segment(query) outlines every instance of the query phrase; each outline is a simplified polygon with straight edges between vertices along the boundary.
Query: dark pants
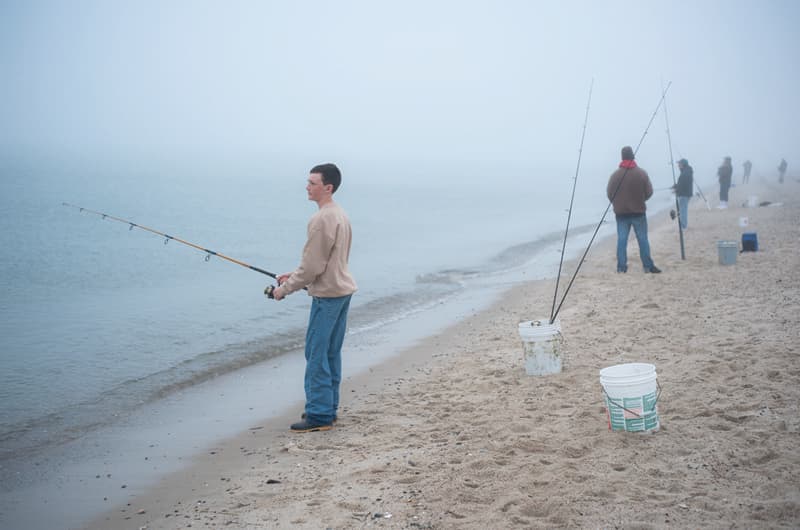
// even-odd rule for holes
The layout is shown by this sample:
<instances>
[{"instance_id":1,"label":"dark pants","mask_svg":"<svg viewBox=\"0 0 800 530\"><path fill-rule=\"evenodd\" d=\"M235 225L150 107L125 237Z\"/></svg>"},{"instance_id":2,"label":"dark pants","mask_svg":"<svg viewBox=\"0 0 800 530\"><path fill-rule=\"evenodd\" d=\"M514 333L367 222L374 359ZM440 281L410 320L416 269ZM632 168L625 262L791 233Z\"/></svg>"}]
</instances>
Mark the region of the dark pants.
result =
<instances>
[{"instance_id":1,"label":"dark pants","mask_svg":"<svg viewBox=\"0 0 800 530\"><path fill-rule=\"evenodd\" d=\"M720 192L719 194L721 202L728 202L728 194L730 186L730 180L721 180L720 183Z\"/></svg>"}]
</instances>

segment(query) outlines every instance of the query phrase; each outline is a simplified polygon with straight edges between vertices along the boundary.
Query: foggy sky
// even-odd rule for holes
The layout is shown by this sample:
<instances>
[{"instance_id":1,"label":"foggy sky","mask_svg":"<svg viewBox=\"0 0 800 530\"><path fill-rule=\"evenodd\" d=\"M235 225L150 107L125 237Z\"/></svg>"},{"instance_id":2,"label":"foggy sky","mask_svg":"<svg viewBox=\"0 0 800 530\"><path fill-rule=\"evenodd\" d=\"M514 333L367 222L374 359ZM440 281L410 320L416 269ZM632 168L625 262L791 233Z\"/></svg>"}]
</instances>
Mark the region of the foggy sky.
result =
<instances>
[{"instance_id":1,"label":"foggy sky","mask_svg":"<svg viewBox=\"0 0 800 530\"><path fill-rule=\"evenodd\" d=\"M782 156L800 166L796 129L800 108L800 4L791 0L642 2L410 1L391 3L349 0L289 2L249 1L7 1L0 5L0 162L66 161L77 165L131 163L255 171L286 161L337 161L372 168L377 179L385 161L413 166L424 161L531 169L563 165L567 173L574 169L590 83L595 80L584 152L585 166L613 169L623 144L636 145L660 98L661 83L672 82L667 98L675 160L683 155L696 165L716 166L723 156L733 156L737 170L746 156L755 162L755 173L772 171ZM669 167L664 118L659 113L637 158L643 166Z\"/></svg>"}]
</instances>

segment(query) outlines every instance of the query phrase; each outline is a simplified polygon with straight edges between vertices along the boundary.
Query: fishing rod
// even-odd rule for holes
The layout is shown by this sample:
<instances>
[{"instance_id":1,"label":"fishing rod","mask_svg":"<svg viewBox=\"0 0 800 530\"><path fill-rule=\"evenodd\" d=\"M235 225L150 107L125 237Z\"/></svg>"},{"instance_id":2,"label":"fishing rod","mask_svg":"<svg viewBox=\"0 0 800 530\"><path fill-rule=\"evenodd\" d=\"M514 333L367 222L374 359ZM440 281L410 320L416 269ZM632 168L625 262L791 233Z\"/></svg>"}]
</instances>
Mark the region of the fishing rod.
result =
<instances>
[{"instance_id":1,"label":"fishing rod","mask_svg":"<svg viewBox=\"0 0 800 530\"><path fill-rule=\"evenodd\" d=\"M564 238L562 245L561 255L554 293L550 322L552 324L554 317L555 307L557 299L559 285L565 253L565 248L568 235L574 200L578 176L580 168L582 153L587 125L593 87L593 77L591 82L582 132L576 169L573 181L573 185Z\"/></svg>"},{"instance_id":2,"label":"fishing rod","mask_svg":"<svg viewBox=\"0 0 800 530\"><path fill-rule=\"evenodd\" d=\"M206 253L205 261L209 261L211 256L215 256L270 277L277 280L278 276L276 274L258 267L250 265L244 262L198 245L137 223L108 214L68 203L64 201L61 205L77 209L81 212L85 212L100 216L103 219L110 219L125 224L129 225L129 230L133 230L133 228L139 228L165 238L164 243L165 245L172 240L196 249ZM264 292L268 297L272 298L272 292L275 287L271 285L266 288Z\"/></svg>"},{"instance_id":3,"label":"fishing rod","mask_svg":"<svg viewBox=\"0 0 800 530\"><path fill-rule=\"evenodd\" d=\"M694 182L698 192L701 197L705 203L706 206L709 211L711 210L711 207L708 201L702 191L696 179L694 179Z\"/></svg>"},{"instance_id":4,"label":"fishing rod","mask_svg":"<svg viewBox=\"0 0 800 530\"><path fill-rule=\"evenodd\" d=\"M596 227L592 236L565 291L557 308L550 320L550 325L554 322L584 262L601 226L605 222L605 218L608 213L629 169L626 167L604 213ZM662 95L645 129L639 142L634 150L634 158L642 144L659 110L672 83L669 82Z\"/></svg>"},{"instance_id":5,"label":"fishing rod","mask_svg":"<svg viewBox=\"0 0 800 530\"><path fill-rule=\"evenodd\" d=\"M677 193L677 182L675 174L674 162L668 116L668 111L666 99L664 95L663 99L666 130L668 141L670 160L670 165L672 173L674 189L676 190L675 197L676 210L678 214L678 223L681 255L682 261L686 259L685 254L685 250L683 228L681 224L681 211L680 204ZM663 80L662 82L662 93L663 91ZM684 214L688 216L688 212Z\"/></svg>"},{"instance_id":6,"label":"fishing rod","mask_svg":"<svg viewBox=\"0 0 800 530\"><path fill-rule=\"evenodd\" d=\"M708 210L710 211L711 207L708 201L702 191L702 190L697 182L697 179L693 179L694 185L699 195L703 200ZM659 191L672 190L675 188L669 187L667 188L662 188L654 189L654 191ZM679 152L679 156L681 156L680 151Z\"/></svg>"}]
</instances>

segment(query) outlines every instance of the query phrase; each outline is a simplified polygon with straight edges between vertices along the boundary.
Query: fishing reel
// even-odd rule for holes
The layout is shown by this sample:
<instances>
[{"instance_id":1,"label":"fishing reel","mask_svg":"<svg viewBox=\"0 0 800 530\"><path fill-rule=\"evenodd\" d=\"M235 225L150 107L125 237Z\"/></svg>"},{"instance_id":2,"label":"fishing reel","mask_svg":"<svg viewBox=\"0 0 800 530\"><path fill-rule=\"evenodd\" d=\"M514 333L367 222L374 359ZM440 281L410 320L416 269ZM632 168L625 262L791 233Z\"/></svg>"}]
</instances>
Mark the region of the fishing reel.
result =
<instances>
[{"instance_id":1,"label":"fishing reel","mask_svg":"<svg viewBox=\"0 0 800 530\"><path fill-rule=\"evenodd\" d=\"M274 299L274 291L277 287L274 285L269 285L264 289L264 293L266 297L270 299Z\"/></svg>"}]
</instances>

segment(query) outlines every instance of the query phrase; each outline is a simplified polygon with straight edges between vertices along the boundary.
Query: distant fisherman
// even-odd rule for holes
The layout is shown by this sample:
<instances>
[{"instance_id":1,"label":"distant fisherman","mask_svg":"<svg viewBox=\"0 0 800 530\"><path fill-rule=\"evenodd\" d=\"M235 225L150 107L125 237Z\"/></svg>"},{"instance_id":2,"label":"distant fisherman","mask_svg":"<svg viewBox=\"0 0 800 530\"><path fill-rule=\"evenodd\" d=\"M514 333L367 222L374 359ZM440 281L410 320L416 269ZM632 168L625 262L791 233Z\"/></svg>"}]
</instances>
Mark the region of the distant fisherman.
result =
<instances>
[{"instance_id":1,"label":"distant fisherman","mask_svg":"<svg viewBox=\"0 0 800 530\"><path fill-rule=\"evenodd\" d=\"M722 164L718 169L718 179L720 187L719 198L720 196L720 202L718 206L719 209L726 209L728 206L729 188L731 187L731 182L733 170L730 156L726 156Z\"/></svg>"},{"instance_id":2,"label":"distant fisherman","mask_svg":"<svg viewBox=\"0 0 800 530\"><path fill-rule=\"evenodd\" d=\"M610 177L607 188L608 199L612 202L614 211L616 215L618 239L617 246L617 272L622 273L627 272L627 246L630 228L633 227L639 247L640 256L645 273L661 273L660 269L655 266L651 257L647 231L646 202L653 194L652 184L646 171L638 167L634 159L633 149L629 146L624 146L621 151L622 160L618 168Z\"/></svg>"},{"instance_id":3,"label":"distant fisherman","mask_svg":"<svg viewBox=\"0 0 800 530\"><path fill-rule=\"evenodd\" d=\"M788 165L785 159L782 159L778 167L779 175L779 182L783 184L785 175Z\"/></svg>"},{"instance_id":4,"label":"distant fisherman","mask_svg":"<svg viewBox=\"0 0 800 530\"><path fill-rule=\"evenodd\" d=\"M693 196L693 170L686 159L680 159L677 163L680 170L680 174L675 189L676 196L678 200L679 216L680 225L682 230L688 229L688 206L690 198Z\"/></svg>"},{"instance_id":5,"label":"distant fisherman","mask_svg":"<svg viewBox=\"0 0 800 530\"><path fill-rule=\"evenodd\" d=\"M346 212L331 198L341 184L341 171L333 164L322 164L311 169L306 188L309 200L316 202L319 209L308 222L307 239L300 264L295 271L278 276L278 286L272 294L279 301L289 294L305 287L313 298L305 342L306 365L304 383L306 402L301 421L290 425L293 432L329 431L337 417L341 376L341 354L351 296L358 288L348 269L348 263L352 237L351 225Z\"/></svg>"},{"instance_id":6,"label":"distant fisherman","mask_svg":"<svg viewBox=\"0 0 800 530\"><path fill-rule=\"evenodd\" d=\"M746 160L743 164L744 169L743 178L743 183L748 183L751 173L752 168L752 164L750 160Z\"/></svg>"}]
</instances>

